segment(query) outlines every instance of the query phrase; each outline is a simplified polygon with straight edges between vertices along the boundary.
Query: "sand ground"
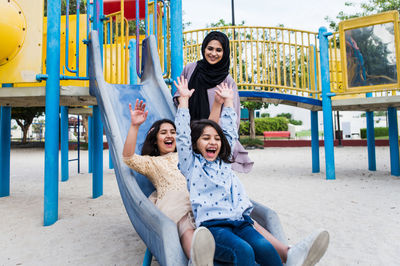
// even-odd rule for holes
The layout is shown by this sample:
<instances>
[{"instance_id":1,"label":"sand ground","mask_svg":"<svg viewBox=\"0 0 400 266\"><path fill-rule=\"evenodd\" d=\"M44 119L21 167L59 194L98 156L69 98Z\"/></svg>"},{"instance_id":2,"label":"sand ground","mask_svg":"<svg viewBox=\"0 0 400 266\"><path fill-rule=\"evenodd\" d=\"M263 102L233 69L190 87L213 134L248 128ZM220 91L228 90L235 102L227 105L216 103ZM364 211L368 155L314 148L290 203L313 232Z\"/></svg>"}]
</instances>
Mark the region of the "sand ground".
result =
<instances>
[{"instance_id":1,"label":"sand ground","mask_svg":"<svg viewBox=\"0 0 400 266\"><path fill-rule=\"evenodd\" d=\"M372 172L367 170L368 161L366 147L335 148L336 180L325 181L324 150L320 148L321 173L311 174L311 148L271 148L250 151L250 156L255 162L255 166L250 174L239 174L251 198L268 206L278 213L290 243L294 244L317 228L325 228L330 232L331 242L327 252L318 265L400 265L400 178L390 175L389 147L376 147L377 171ZM82 152L81 174L77 174L77 162L70 162L70 180L59 183L59 219L53 226L43 227L43 197L44 149L12 149L11 154L11 196L0 198L0 265L141 265L145 250L145 246L132 227L121 201L113 170L108 169L108 151L104 151L104 195L96 200L91 198L91 174L87 173L87 152ZM76 151L70 151L70 158L76 157ZM158 265L155 260L152 265Z\"/></svg>"}]
</instances>

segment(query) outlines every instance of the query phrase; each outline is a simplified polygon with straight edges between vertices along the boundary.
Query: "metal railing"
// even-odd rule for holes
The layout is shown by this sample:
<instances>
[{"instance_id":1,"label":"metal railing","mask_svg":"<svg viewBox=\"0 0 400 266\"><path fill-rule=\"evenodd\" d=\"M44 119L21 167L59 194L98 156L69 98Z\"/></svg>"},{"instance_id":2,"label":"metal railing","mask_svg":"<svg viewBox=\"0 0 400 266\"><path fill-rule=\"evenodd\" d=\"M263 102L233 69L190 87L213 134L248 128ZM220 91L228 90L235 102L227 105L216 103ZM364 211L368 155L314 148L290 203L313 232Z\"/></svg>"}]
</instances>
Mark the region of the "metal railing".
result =
<instances>
[{"instance_id":1,"label":"metal railing","mask_svg":"<svg viewBox=\"0 0 400 266\"><path fill-rule=\"evenodd\" d=\"M128 75L129 69L128 65L129 61L128 41L129 31L129 26L128 22L124 17L122 8L122 10L106 16L106 20L104 22L104 56L103 60L104 76L106 81L115 84L128 84Z\"/></svg>"},{"instance_id":2,"label":"metal railing","mask_svg":"<svg viewBox=\"0 0 400 266\"><path fill-rule=\"evenodd\" d=\"M209 28L184 32L184 64L201 59L201 47L202 41L208 32L215 30L224 32L230 40L231 60L231 67L230 72L237 84L239 90L257 90L275 92L314 98L319 98L320 93L318 63L315 46L317 45L317 33L306 31L276 27L229 26L225 27Z\"/></svg>"}]
</instances>

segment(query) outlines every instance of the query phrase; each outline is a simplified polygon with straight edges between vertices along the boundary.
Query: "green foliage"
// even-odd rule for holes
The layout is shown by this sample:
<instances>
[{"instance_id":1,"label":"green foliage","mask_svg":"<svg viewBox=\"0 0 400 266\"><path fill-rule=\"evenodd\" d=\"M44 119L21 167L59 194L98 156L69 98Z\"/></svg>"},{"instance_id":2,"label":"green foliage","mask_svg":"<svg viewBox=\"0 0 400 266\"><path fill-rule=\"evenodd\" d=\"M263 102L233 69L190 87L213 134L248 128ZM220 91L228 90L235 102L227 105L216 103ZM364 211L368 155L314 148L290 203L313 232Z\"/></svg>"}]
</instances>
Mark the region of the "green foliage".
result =
<instances>
[{"instance_id":1,"label":"green foliage","mask_svg":"<svg viewBox=\"0 0 400 266\"><path fill-rule=\"evenodd\" d=\"M41 116L45 110L45 108L43 107L32 107L28 108L24 107L13 107L11 110L11 115L12 119L15 119L17 123L21 128L23 132L23 138L21 142L26 143L27 132L34 118L37 117Z\"/></svg>"},{"instance_id":2,"label":"green foliage","mask_svg":"<svg viewBox=\"0 0 400 266\"><path fill-rule=\"evenodd\" d=\"M257 138L253 139L252 139L248 137L243 137L239 139L240 143L244 146L263 146L263 140Z\"/></svg>"},{"instance_id":3,"label":"green foliage","mask_svg":"<svg viewBox=\"0 0 400 266\"><path fill-rule=\"evenodd\" d=\"M289 119L289 123L293 125L301 125L304 123L300 120Z\"/></svg>"},{"instance_id":4,"label":"green foliage","mask_svg":"<svg viewBox=\"0 0 400 266\"><path fill-rule=\"evenodd\" d=\"M268 108L269 104L264 102L246 101L241 101L241 106L249 110L249 114L250 112L250 110L257 110L263 108Z\"/></svg>"},{"instance_id":5,"label":"green foliage","mask_svg":"<svg viewBox=\"0 0 400 266\"><path fill-rule=\"evenodd\" d=\"M345 3L345 6L352 7L356 7L359 5L359 11L353 14L348 14L344 11L340 11L336 17L336 20L329 17L325 17L325 20L330 23L330 28L335 31L338 31L338 27L339 21L347 20L351 18L366 16L386 11L395 10L400 11L400 1L396 0L390 0L392 1L384 0L368 0L367 2L363 2L359 4L348 2Z\"/></svg>"},{"instance_id":6,"label":"green foliage","mask_svg":"<svg viewBox=\"0 0 400 266\"><path fill-rule=\"evenodd\" d=\"M270 114L268 113L262 113L261 116L262 118L266 117L270 117Z\"/></svg>"},{"instance_id":7,"label":"green foliage","mask_svg":"<svg viewBox=\"0 0 400 266\"><path fill-rule=\"evenodd\" d=\"M292 118L292 114L290 113L281 113L276 116L278 117L286 117L287 119L291 119Z\"/></svg>"},{"instance_id":8,"label":"green foliage","mask_svg":"<svg viewBox=\"0 0 400 266\"><path fill-rule=\"evenodd\" d=\"M375 127L374 130L375 137L389 136L389 129L386 127ZM367 137L366 128L361 128L360 131L360 135L362 139L366 139Z\"/></svg>"},{"instance_id":9,"label":"green foliage","mask_svg":"<svg viewBox=\"0 0 400 266\"><path fill-rule=\"evenodd\" d=\"M256 135L263 135L264 130L265 131L287 131L288 129L288 121L286 118L280 117L268 118L270 117L266 117L264 118L255 118L255 131ZM240 124L240 134L243 135L249 135L249 122L247 121L242 121Z\"/></svg>"}]
</instances>

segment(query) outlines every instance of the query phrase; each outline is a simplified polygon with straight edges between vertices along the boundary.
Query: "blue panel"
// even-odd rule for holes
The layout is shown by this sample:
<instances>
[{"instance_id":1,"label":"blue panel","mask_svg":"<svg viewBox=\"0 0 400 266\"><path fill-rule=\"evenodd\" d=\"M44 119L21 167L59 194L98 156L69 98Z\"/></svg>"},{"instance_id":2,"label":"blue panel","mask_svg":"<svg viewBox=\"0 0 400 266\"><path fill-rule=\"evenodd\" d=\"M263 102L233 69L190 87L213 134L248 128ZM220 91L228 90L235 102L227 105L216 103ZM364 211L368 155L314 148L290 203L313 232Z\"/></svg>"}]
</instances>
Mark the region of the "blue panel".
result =
<instances>
[{"instance_id":1,"label":"blue panel","mask_svg":"<svg viewBox=\"0 0 400 266\"><path fill-rule=\"evenodd\" d=\"M320 100L304 97L293 95L284 94L271 92L259 91L239 91L239 96L242 97L266 98L285 100L293 102L297 102L312 105L318 106L322 106L322 102Z\"/></svg>"}]
</instances>

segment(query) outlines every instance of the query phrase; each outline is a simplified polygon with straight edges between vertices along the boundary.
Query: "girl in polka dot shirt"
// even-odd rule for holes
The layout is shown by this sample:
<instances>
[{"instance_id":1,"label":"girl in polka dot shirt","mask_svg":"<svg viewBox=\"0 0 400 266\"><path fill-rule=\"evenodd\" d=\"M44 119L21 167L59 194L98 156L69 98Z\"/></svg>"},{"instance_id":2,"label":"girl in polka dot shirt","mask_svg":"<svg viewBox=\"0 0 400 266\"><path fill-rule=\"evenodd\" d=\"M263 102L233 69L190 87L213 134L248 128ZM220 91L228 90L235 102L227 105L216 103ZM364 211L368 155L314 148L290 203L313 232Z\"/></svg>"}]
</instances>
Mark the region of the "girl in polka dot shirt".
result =
<instances>
[{"instance_id":1,"label":"girl in polka dot shirt","mask_svg":"<svg viewBox=\"0 0 400 266\"><path fill-rule=\"evenodd\" d=\"M187 178L187 182L192 208L197 226L205 226L212 232L216 243L215 260L223 262L232 263L236 265L252 265L256 262L261 265L282 265L281 258L270 242L254 229L250 214L253 207L240 181L231 168L231 152L234 144L238 138L236 122L237 116L233 108L233 93L231 88L226 84L217 85L215 100L219 105L219 109L223 106L220 119L221 127L212 120L205 119L194 121L190 124L190 116L188 108L188 101L194 90L189 90L187 80L179 77L176 84L180 95L179 105L175 120L177 128L177 146L179 162L178 166L183 175Z\"/></svg>"}]
</instances>

